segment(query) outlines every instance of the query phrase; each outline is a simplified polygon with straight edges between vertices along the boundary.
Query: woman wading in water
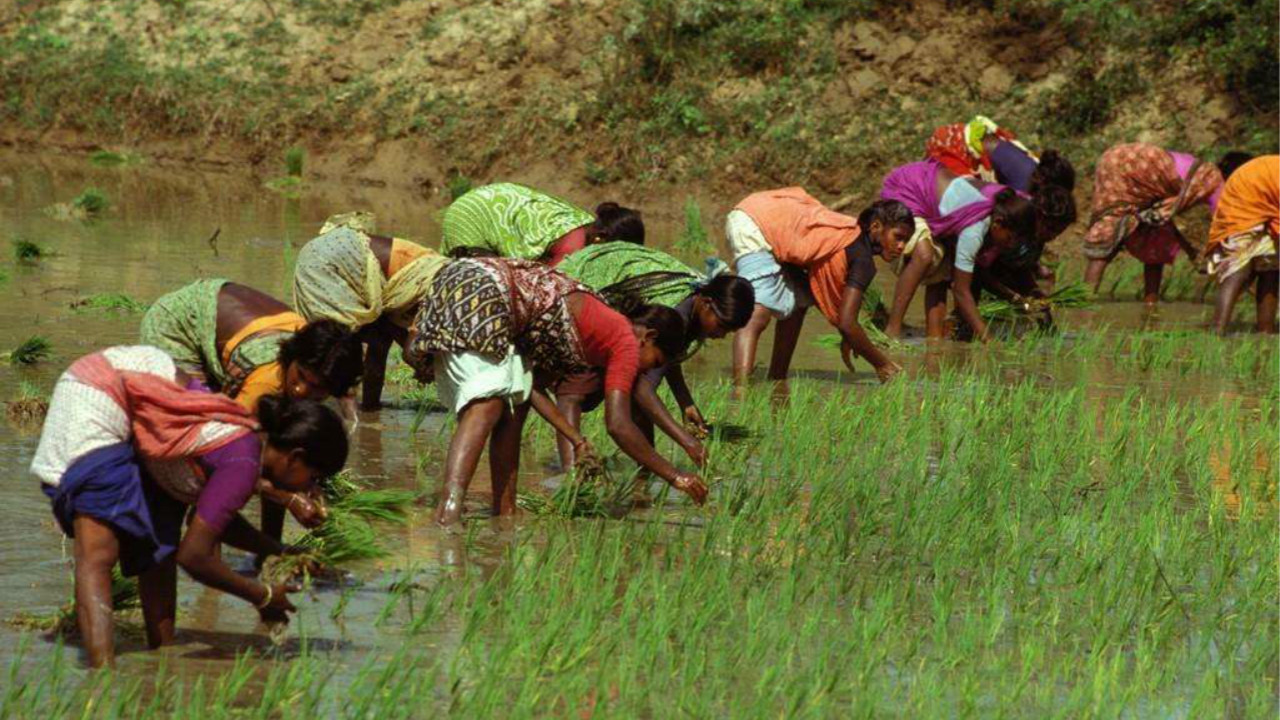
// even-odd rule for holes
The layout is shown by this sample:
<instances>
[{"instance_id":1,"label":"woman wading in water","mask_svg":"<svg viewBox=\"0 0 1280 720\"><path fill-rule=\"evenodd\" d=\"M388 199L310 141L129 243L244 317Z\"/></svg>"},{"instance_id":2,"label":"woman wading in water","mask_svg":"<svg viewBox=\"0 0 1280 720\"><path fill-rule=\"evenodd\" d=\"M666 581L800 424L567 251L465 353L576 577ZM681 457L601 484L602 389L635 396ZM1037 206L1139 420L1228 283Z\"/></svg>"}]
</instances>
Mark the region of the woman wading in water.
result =
<instances>
[{"instance_id":1,"label":"woman wading in water","mask_svg":"<svg viewBox=\"0 0 1280 720\"><path fill-rule=\"evenodd\" d=\"M592 454L589 444L540 390L573 373L596 368L603 373L607 429L613 440L635 461L702 504L707 488L697 475L682 472L655 451L631 418L632 390L637 374L663 365L683 349L684 327L677 313L669 308L645 306L629 319L609 308L583 285L540 263L494 258L456 260L439 273L425 299L415 327L410 359L422 379L434 378L441 399L459 419L450 443L444 469L443 493L436 510L436 521L448 526L461 520L466 493L484 447L488 443L494 515L514 514L522 428L531 406L572 442L577 458Z\"/></svg>"},{"instance_id":2,"label":"woman wading in water","mask_svg":"<svg viewBox=\"0 0 1280 720\"><path fill-rule=\"evenodd\" d=\"M337 414L315 401L269 396L260 400L257 421L244 407L224 396L207 392L178 369L171 358L159 349L143 346L112 347L77 360L57 381L31 468L51 502L53 513L65 535L74 538L76 618L92 666L110 665L114 658L111 570L118 561L125 576L137 576L148 645L154 648L172 641L176 608L176 568L180 566L199 582L254 604L264 620L283 620L294 608L286 595L295 588L266 585L235 572L222 562L219 551L221 542L261 556L283 553L282 544L251 527L238 513L253 494L260 478L282 491L308 493L317 479L337 473L347 461L347 435ZM194 508L189 525L182 530L189 508Z\"/></svg>"},{"instance_id":3,"label":"woman wading in water","mask_svg":"<svg viewBox=\"0 0 1280 720\"><path fill-rule=\"evenodd\" d=\"M141 320L140 344L157 347L166 352L183 372L237 401L248 410L255 413L262 398L282 395L295 399L347 398L364 371L360 341L341 325L324 319L309 323L278 300L252 288L222 279L199 280L155 300ZM262 492L262 530L277 541L282 537L285 506L303 526L313 527L324 518L323 503L315 496L267 489Z\"/></svg>"}]
</instances>

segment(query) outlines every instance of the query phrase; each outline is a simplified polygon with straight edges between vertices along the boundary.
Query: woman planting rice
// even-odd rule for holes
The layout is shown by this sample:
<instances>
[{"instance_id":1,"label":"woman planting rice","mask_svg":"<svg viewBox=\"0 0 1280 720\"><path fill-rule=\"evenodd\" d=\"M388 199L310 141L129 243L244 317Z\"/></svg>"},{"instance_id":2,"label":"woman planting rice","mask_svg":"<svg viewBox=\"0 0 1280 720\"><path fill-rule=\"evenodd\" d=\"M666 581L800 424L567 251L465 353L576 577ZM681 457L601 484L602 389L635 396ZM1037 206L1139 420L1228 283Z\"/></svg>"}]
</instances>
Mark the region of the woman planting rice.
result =
<instances>
[{"instance_id":1,"label":"woman planting rice","mask_svg":"<svg viewBox=\"0 0 1280 720\"><path fill-rule=\"evenodd\" d=\"M959 177L936 161L926 160L899 167L886 177L880 197L904 203L916 217L916 229L904 250L904 261L895 290L895 296L885 332L891 336L900 336L906 312L917 288L923 282L926 286L925 303L927 336L940 339L944 333L947 288L950 284L961 319L969 325L979 339L986 340L986 327L979 315L972 289L973 275L978 264L990 264L998 254L1033 238L1036 231L1036 211L1030 201L1009 188L972 178Z\"/></svg>"},{"instance_id":2,"label":"woman planting rice","mask_svg":"<svg viewBox=\"0 0 1280 720\"><path fill-rule=\"evenodd\" d=\"M258 421L236 401L201 390L158 348L135 346L110 348L77 360L57 381L31 470L40 480L63 532L74 538L76 619L93 666L112 663L114 651L110 570L119 561L126 576L138 576L148 644L153 648L172 640L176 605L176 565L182 566L197 581L251 602L266 620L282 620L293 608L284 585L267 586L234 572L221 561L218 550L221 541L260 555L280 554L282 545L252 528L238 515L261 478L283 491L308 492L317 478L337 473L347 460L347 438L339 417L316 401L269 396L259 402ZM195 506L190 524L182 530L188 506Z\"/></svg>"},{"instance_id":3,"label":"woman planting rice","mask_svg":"<svg viewBox=\"0 0 1280 720\"><path fill-rule=\"evenodd\" d=\"M876 274L875 254L890 262L900 255L903 241L912 233L912 214L899 202L876 202L856 219L830 210L798 186L755 193L742 200L727 216L725 230L738 274L753 286L755 307L747 325L734 337L734 382L745 384L754 368L757 345L772 316L779 318L768 377L773 380L785 380L807 308L815 302L825 317L839 330L844 344L870 363L883 383L901 369L873 344L858 321L864 294Z\"/></svg>"},{"instance_id":4,"label":"woman planting rice","mask_svg":"<svg viewBox=\"0 0 1280 720\"><path fill-rule=\"evenodd\" d=\"M1108 265L1123 248L1144 264L1144 302L1151 307L1158 302L1164 266L1172 264L1181 248L1194 264L1199 253L1185 238L1173 222L1177 215L1200 203L1207 204L1211 213L1215 211L1224 179L1249 156L1229 152L1217 167L1187 154L1169 151L1144 143L1115 145L1104 153L1097 164L1090 227L1085 237L1084 253L1089 260L1084 281L1097 289Z\"/></svg>"},{"instance_id":5,"label":"woman planting rice","mask_svg":"<svg viewBox=\"0 0 1280 720\"><path fill-rule=\"evenodd\" d=\"M439 273L415 323L411 360L422 377L434 376L440 398L459 418L446 458L443 493L436 511L437 521L446 526L460 521L467 489L487 439L495 515L514 513L521 433L530 404L572 442L579 457L591 452L584 438L534 385L542 388L573 373L599 367L604 377L606 427L618 446L641 465L700 503L705 500L706 487L698 476L681 472L656 452L631 419L631 392L637 374L663 365L683 350L684 326L676 312L668 308L644 305L630 320L606 306L584 286L551 268L529 261L487 258L455 261Z\"/></svg>"},{"instance_id":6,"label":"woman planting rice","mask_svg":"<svg viewBox=\"0 0 1280 720\"><path fill-rule=\"evenodd\" d=\"M1077 212L1074 198L1075 172L1070 163L1055 150L1047 150L1038 158L1016 139L1013 133L982 116L977 116L971 121L938 127L926 145L926 156L936 160L957 175L975 175L986 181L993 181L1027 195L1036 211L1037 229L1035 236L1023 244L1002 253L988 266L977 268L975 280L975 298L983 287L1003 295L1042 295L1036 281L1051 278L1053 273L1039 262L1045 246L1075 222Z\"/></svg>"},{"instance_id":7,"label":"woman planting rice","mask_svg":"<svg viewBox=\"0 0 1280 720\"><path fill-rule=\"evenodd\" d=\"M1257 328L1259 332L1276 333L1277 294L1280 287L1280 266L1277 262L1277 241L1280 229L1280 156L1268 154L1241 165L1226 181L1212 222L1207 253L1209 273L1219 284L1214 321L1216 332L1225 333L1239 295L1256 276Z\"/></svg>"},{"instance_id":8,"label":"woman planting rice","mask_svg":"<svg viewBox=\"0 0 1280 720\"><path fill-rule=\"evenodd\" d=\"M561 199L516 183L496 183L471 190L452 203L445 211L442 226L441 252L452 257L496 256L541 261L554 266L570 254L592 243L620 241L644 245L644 225L639 212L608 202L597 207L595 216Z\"/></svg>"},{"instance_id":9,"label":"woman planting rice","mask_svg":"<svg viewBox=\"0 0 1280 720\"><path fill-rule=\"evenodd\" d=\"M667 364L642 374L634 387L633 397L640 412L635 419L651 444L655 424L700 465L705 461L705 450L695 434L684 426L704 433L708 427L686 383L682 365L707 339L719 339L744 327L750 318L755 297L749 282L731 274L702 275L663 251L623 242L593 245L569 256L557 269L598 293L615 309L626 314L645 304L674 308L684 323L685 333L680 356L668 358ZM557 405L571 424L578 428L583 409L590 410L602 401L602 377L597 371L568 377L554 388ZM681 409L685 424L675 422L658 396L657 388L664 379ZM557 437L562 465L573 466L573 448L567 437Z\"/></svg>"},{"instance_id":10,"label":"woman planting rice","mask_svg":"<svg viewBox=\"0 0 1280 720\"><path fill-rule=\"evenodd\" d=\"M441 255L409 241L372 234L372 223L364 216L350 214L333 218L323 227L320 235L306 244L299 253L294 271L294 302L299 313L309 321L325 319L334 321L355 332L366 345L362 408L369 410L380 407L387 357L392 341L403 345L420 299L435 275L448 261Z\"/></svg>"},{"instance_id":11,"label":"woman planting rice","mask_svg":"<svg viewBox=\"0 0 1280 720\"><path fill-rule=\"evenodd\" d=\"M200 280L161 297L149 308L141 323L140 343L164 349L182 371L234 399L250 411L256 411L262 397L285 395L291 398L323 400L329 397L345 398L360 377L363 365L360 343L354 335L333 321L321 320L309 324L281 302L257 290L222 279ZM281 538L286 505L303 525L311 526L320 521L324 513L320 502L308 496L267 490L263 493L262 530L275 539Z\"/></svg>"}]
</instances>

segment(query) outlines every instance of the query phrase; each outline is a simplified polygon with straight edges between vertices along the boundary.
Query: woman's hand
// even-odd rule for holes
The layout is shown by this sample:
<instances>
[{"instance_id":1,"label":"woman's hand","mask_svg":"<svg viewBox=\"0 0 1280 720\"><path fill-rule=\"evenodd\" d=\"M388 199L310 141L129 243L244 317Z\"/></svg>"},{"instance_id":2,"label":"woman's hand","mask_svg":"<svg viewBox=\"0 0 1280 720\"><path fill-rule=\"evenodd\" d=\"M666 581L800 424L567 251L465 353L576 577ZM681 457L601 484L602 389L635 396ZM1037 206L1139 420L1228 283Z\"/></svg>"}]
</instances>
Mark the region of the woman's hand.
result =
<instances>
[{"instance_id":1,"label":"woman's hand","mask_svg":"<svg viewBox=\"0 0 1280 720\"><path fill-rule=\"evenodd\" d=\"M895 362L889 361L875 369L877 377L882 384L888 382L902 371L902 367Z\"/></svg>"},{"instance_id":2,"label":"woman's hand","mask_svg":"<svg viewBox=\"0 0 1280 720\"><path fill-rule=\"evenodd\" d=\"M704 505L708 491L707 487L703 480L697 475L682 472L677 474L675 478L670 483L672 487L686 494L698 505Z\"/></svg>"},{"instance_id":3,"label":"woman's hand","mask_svg":"<svg viewBox=\"0 0 1280 720\"><path fill-rule=\"evenodd\" d=\"M683 410L683 419L686 426L695 437L700 440L706 439L710 434L710 427L698 408L694 405L690 405Z\"/></svg>"},{"instance_id":4,"label":"woman's hand","mask_svg":"<svg viewBox=\"0 0 1280 720\"><path fill-rule=\"evenodd\" d=\"M286 506L295 519L304 527L310 529L317 527L323 523L328 517L327 510L321 496L311 496L300 493L292 493L286 503Z\"/></svg>"},{"instance_id":5,"label":"woman's hand","mask_svg":"<svg viewBox=\"0 0 1280 720\"><path fill-rule=\"evenodd\" d=\"M301 587L294 583L279 583L270 586L270 599L266 605L258 607L260 617L263 622L272 623L288 622L288 614L297 610L288 597L288 593L300 591Z\"/></svg>"},{"instance_id":6,"label":"woman's hand","mask_svg":"<svg viewBox=\"0 0 1280 720\"><path fill-rule=\"evenodd\" d=\"M585 437L581 437L573 442L574 452L574 468L580 476L584 474L598 474L603 472L604 461Z\"/></svg>"}]
</instances>

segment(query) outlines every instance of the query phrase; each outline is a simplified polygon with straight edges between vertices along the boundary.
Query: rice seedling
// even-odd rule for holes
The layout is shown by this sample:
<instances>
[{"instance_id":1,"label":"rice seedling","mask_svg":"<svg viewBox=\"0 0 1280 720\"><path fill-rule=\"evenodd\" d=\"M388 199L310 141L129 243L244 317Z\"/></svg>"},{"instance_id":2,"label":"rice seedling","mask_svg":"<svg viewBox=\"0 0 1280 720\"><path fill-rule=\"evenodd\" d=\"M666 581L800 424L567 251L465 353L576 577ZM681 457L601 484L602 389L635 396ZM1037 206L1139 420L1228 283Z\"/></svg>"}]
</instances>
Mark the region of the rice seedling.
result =
<instances>
[{"instance_id":1,"label":"rice seedling","mask_svg":"<svg viewBox=\"0 0 1280 720\"><path fill-rule=\"evenodd\" d=\"M14 365L33 365L46 359L51 355L52 345L48 339L42 336L37 335L29 337L13 350L0 355L5 360Z\"/></svg>"},{"instance_id":2,"label":"rice seedling","mask_svg":"<svg viewBox=\"0 0 1280 720\"><path fill-rule=\"evenodd\" d=\"M141 313L146 311L148 304L139 301L124 293L101 293L93 295L86 296L72 302L70 307L75 310L96 310L129 314Z\"/></svg>"},{"instance_id":3,"label":"rice seedling","mask_svg":"<svg viewBox=\"0 0 1280 720\"><path fill-rule=\"evenodd\" d=\"M468 177L455 171L450 173L446 182L446 187L451 201L455 201L468 192L473 189L474 185L472 180Z\"/></svg>"},{"instance_id":4,"label":"rice seedling","mask_svg":"<svg viewBox=\"0 0 1280 720\"><path fill-rule=\"evenodd\" d=\"M284 154L284 163L287 177L302 178L305 156L305 150L299 146L294 146L287 149Z\"/></svg>"},{"instance_id":5,"label":"rice seedling","mask_svg":"<svg viewBox=\"0 0 1280 720\"><path fill-rule=\"evenodd\" d=\"M518 493L517 504L520 508L537 515L546 515L570 518L590 518L617 517L631 507L634 483L617 481L603 460L594 459L581 462L567 476L550 496L534 493Z\"/></svg>"},{"instance_id":6,"label":"rice seedling","mask_svg":"<svg viewBox=\"0 0 1280 720\"><path fill-rule=\"evenodd\" d=\"M1059 288L1044 298L1028 298L1020 303L1005 299L993 299L983 300L979 306L979 313L986 320L1014 320L1024 316L1041 314L1054 310L1087 308L1093 305L1092 294L1083 283L1075 282Z\"/></svg>"},{"instance_id":7,"label":"rice seedling","mask_svg":"<svg viewBox=\"0 0 1280 720\"><path fill-rule=\"evenodd\" d=\"M683 231L674 244L674 249L682 256L693 258L699 258L715 254L715 248L710 239L702 220L701 209L697 199L688 196L684 205L684 217L685 221Z\"/></svg>"},{"instance_id":8,"label":"rice seedling","mask_svg":"<svg viewBox=\"0 0 1280 720\"><path fill-rule=\"evenodd\" d=\"M90 154L89 159L92 164L105 167L137 164L142 162L142 156L128 151L113 151L104 149L100 149Z\"/></svg>"},{"instance_id":9,"label":"rice seedling","mask_svg":"<svg viewBox=\"0 0 1280 720\"><path fill-rule=\"evenodd\" d=\"M13 256L14 260L19 263L29 265L35 264L54 254L44 246L40 244L21 238L16 238L11 241Z\"/></svg>"},{"instance_id":10,"label":"rice seedling","mask_svg":"<svg viewBox=\"0 0 1280 720\"><path fill-rule=\"evenodd\" d=\"M25 429L39 426L43 421L48 409L49 396L38 387L30 382L24 380L19 383L19 390L17 396L13 399L5 402L7 419L11 424Z\"/></svg>"},{"instance_id":11,"label":"rice seedling","mask_svg":"<svg viewBox=\"0 0 1280 720\"><path fill-rule=\"evenodd\" d=\"M108 209L110 202L106 194L98 188L91 187L85 189L71 201L71 207L87 216L93 216L104 212Z\"/></svg>"},{"instance_id":12,"label":"rice seedling","mask_svg":"<svg viewBox=\"0 0 1280 720\"><path fill-rule=\"evenodd\" d=\"M55 635L72 635L78 632L74 596L55 611L43 614L20 612L7 619L9 625L17 628L37 631ZM111 573L111 590L113 611L118 618L124 618L134 621L140 620L141 603L136 579L124 577L118 566L114 566Z\"/></svg>"}]
</instances>

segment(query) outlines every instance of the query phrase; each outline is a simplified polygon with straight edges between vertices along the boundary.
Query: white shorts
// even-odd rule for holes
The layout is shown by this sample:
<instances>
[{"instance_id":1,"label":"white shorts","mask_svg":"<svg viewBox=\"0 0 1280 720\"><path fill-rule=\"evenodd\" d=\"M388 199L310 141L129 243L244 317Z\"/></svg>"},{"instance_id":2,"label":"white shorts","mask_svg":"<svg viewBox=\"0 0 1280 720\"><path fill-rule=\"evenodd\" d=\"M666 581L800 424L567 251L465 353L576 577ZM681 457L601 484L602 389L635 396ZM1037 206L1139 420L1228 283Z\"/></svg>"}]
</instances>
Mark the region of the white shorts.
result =
<instances>
[{"instance_id":1,"label":"white shorts","mask_svg":"<svg viewBox=\"0 0 1280 720\"><path fill-rule=\"evenodd\" d=\"M500 397L514 405L522 404L530 399L533 381L532 375L521 356L510 346L507 355L502 361L494 361L490 357L470 352L452 353L444 352L436 354L434 360L435 382L440 400L456 414L460 414L467 405L476 400L495 397Z\"/></svg>"}]
</instances>

